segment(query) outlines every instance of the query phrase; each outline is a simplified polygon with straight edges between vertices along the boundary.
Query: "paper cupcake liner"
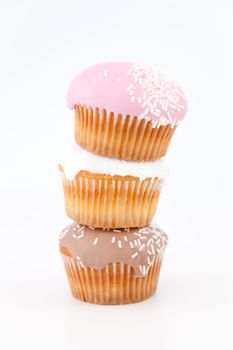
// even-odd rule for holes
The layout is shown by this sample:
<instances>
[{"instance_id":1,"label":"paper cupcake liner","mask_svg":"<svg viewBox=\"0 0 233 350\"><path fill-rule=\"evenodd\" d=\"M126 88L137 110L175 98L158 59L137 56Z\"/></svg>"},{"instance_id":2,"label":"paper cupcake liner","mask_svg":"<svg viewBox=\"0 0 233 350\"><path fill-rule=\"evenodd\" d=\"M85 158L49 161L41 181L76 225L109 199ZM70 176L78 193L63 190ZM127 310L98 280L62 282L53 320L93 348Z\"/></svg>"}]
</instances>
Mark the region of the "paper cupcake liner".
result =
<instances>
[{"instance_id":1,"label":"paper cupcake liner","mask_svg":"<svg viewBox=\"0 0 233 350\"><path fill-rule=\"evenodd\" d=\"M114 305L134 303L142 301L148 298L154 294L156 290L163 256L163 253L157 255L154 262L149 269L145 277L136 277L133 268L126 264L122 263L113 263L109 264L104 268L100 270L96 270L92 268L82 266L75 258L62 254L63 259L71 290L74 297L86 302L98 304Z\"/></svg>"},{"instance_id":2,"label":"paper cupcake liner","mask_svg":"<svg viewBox=\"0 0 233 350\"><path fill-rule=\"evenodd\" d=\"M66 211L68 216L72 219L84 225L103 228L117 228L140 227L146 226L150 224L157 207L161 186L158 178L150 179L146 179L142 181L135 177L130 176L124 177L120 176L100 175L89 173L82 170L72 181L67 179L62 168L60 167L62 176Z\"/></svg>"},{"instance_id":3,"label":"paper cupcake liner","mask_svg":"<svg viewBox=\"0 0 233 350\"><path fill-rule=\"evenodd\" d=\"M141 119L137 117L117 115L111 112L110 113L105 110L101 111L97 108L92 109L85 106L77 105L75 111L75 139L78 144L89 151L103 156L134 161L151 160L155 160L165 156L176 126L171 124L154 126L152 120Z\"/></svg>"}]
</instances>

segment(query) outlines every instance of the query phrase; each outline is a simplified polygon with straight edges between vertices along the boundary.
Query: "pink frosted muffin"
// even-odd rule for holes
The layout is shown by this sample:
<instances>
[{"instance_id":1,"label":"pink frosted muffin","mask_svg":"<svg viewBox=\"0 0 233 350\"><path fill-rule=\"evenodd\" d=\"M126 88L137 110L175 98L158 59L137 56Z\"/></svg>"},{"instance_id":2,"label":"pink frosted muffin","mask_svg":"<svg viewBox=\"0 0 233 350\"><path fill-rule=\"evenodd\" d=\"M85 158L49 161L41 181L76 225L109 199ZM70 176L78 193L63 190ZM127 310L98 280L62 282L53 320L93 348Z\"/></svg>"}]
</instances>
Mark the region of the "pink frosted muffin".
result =
<instances>
[{"instance_id":1,"label":"pink frosted muffin","mask_svg":"<svg viewBox=\"0 0 233 350\"><path fill-rule=\"evenodd\" d=\"M113 63L99 64L88 68L76 76L69 87L67 101L69 109L75 109L75 136L76 142L86 149L97 154L109 157L134 161L155 160L165 156L173 134L177 126L184 117L187 110L187 103L184 93L178 85L164 75L136 64L122 63Z\"/></svg>"},{"instance_id":2,"label":"pink frosted muffin","mask_svg":"<svg viewBox=\"0 0 233 350\"><path fill-rule=\"evenodd\" d=\"M155 293L164 252L167 242L167 235L156 226L148 226L140 229L104 230L80 225L75 222L64 229L60 237L60 250L64 263L71 290L73 296L79 299L90 303L111 305L116 304L125 304L138 302L148 298Z\"/></svg>"}]
</instances>

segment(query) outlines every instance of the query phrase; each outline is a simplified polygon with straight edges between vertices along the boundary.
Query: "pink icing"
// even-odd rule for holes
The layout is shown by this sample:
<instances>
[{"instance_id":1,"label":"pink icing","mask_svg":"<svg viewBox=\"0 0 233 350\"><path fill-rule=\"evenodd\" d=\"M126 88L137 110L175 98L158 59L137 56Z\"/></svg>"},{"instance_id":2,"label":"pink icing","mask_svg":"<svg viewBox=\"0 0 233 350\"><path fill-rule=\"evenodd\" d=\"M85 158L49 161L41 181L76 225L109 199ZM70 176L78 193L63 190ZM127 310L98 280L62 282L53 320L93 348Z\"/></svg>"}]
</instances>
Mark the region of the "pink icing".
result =
<instances>
[{"instance_id":1,"label":"pink icing","mask_svg":"<svg viewBox=\"0 0 233 350\"><path fill-rule=\"evenodd\" d=\"M88 68L77 75L72 81L68 91L67 102L69 108L72 109L79 104L94 108L97 107L101 110L105 109L109 112L113 112L117 114L136 116L164 124L177 124L184 116L187 110L187 102L184 93L176 83L168 78L164 75L136 64L126 63L107 63L96 65Z\"/></svg>"}]
</instances>

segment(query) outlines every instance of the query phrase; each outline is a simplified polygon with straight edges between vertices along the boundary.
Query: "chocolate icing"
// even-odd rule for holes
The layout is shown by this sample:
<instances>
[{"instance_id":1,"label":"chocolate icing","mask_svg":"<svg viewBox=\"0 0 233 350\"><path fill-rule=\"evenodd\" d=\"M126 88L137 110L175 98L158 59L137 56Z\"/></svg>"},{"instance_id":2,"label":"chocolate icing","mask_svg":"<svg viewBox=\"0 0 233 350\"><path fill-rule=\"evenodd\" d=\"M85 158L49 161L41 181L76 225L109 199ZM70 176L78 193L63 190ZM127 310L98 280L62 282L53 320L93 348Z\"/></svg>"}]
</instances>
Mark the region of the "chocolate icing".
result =
<instances>
[{"instance_id":1,"label":"chocolate icing","mask_svg":"<svg viewBox=\"0 0 233 350\"><path fill-rule=\"evenodd\" d=\"M81 266L93 268L98 270L104 268L107 264L117 262L127 264L133 268L136 276L145 276L149 268L153 263L156 257L160 254L162 255L167 244L167 236L161 229L154 225L147 226L142 228L118 229L99 229L81 225L75 222L74 222L63 230L60 236L60 246L61 250L68 251L70 255L78 260Z\"/></svg>"}]
</instances>

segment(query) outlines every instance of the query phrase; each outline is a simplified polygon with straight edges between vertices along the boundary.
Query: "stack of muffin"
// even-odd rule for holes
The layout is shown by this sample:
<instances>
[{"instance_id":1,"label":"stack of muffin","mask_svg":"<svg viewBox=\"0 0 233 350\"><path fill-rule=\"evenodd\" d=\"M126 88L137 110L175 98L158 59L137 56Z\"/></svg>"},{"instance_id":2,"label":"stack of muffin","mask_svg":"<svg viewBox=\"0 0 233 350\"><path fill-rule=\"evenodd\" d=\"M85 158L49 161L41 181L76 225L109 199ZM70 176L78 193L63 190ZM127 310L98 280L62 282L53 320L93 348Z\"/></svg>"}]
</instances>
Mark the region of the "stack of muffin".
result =
<instances>
[{"instance_id":1,"label":"stack of muffin","mask_svg":"<svg viewBox=\"0 0 233 350\"><path fill-rule=\"evenodd\" d=\"M164 75L138 65L129 63L109 63L96 65L85 70L75 77L70 86L68 93L68 107L75 110L75 138L76 142L59 164L59 169L62 177L66 210L67 214L74 222L62 231L60 238L60 248L72 293L77 298L84 301L101 304L122 304L138 302L149 297L155 292L164 251L167 243L167 235L155 225L151 224L157 205L160 193L166 177L166 164L163 160L176 127L183 118L187 109L187 104L184 94L174 81L170 80Z\"/></svg>"}]
</instances>

